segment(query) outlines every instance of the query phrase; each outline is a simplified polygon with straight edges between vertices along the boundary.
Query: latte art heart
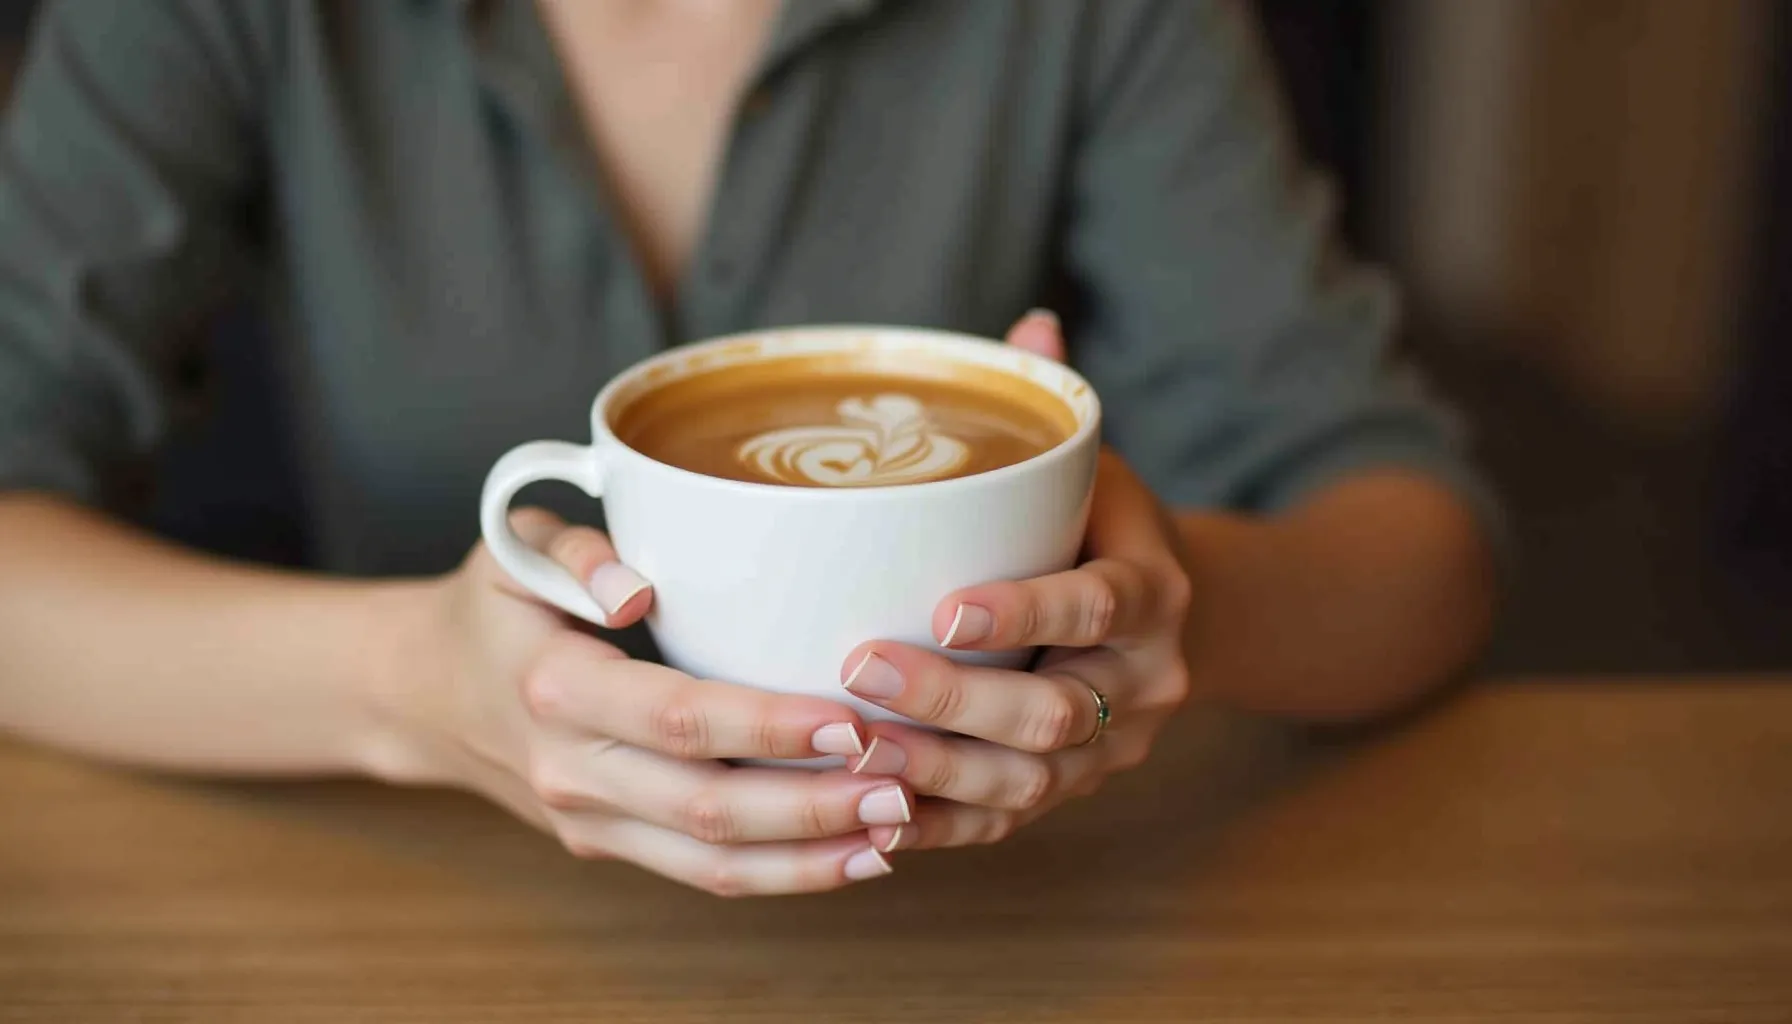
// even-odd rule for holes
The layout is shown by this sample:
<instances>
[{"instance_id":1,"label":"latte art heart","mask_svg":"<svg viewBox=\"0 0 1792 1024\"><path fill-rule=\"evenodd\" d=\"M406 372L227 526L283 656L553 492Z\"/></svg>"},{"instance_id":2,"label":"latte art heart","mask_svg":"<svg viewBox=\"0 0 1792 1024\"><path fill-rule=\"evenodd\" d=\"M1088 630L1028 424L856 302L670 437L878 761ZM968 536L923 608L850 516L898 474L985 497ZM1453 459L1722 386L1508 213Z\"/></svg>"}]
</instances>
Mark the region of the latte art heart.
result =
<instances>
[{"instance_id":1,"label":"latte art heart","mask_svg":"<svg viewBox=\"0 0 1792 1024\"><path fill-rule=\"evenodd\" d=\"M798 486L853 487L911 484L952 477L968 462L970 451L964 442L934 429L921 402L909 395L888 393L869 398L850 397L837 404L838 423L777 429L757 435L741 445L736 456L746 466L769 480Z\"/></svg>"}]
</instances>

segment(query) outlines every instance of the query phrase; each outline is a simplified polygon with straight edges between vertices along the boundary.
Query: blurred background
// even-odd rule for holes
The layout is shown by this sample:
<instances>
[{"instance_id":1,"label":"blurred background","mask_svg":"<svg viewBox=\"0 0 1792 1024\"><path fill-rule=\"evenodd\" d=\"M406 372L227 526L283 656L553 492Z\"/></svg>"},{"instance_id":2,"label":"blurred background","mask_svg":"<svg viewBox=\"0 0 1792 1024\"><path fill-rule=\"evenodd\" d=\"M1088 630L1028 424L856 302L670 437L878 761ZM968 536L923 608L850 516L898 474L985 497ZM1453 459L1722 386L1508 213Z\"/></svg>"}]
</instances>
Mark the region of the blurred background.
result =
<instances>
[{"instance_id":1,"label":"blurred background","mask_svg":"<svg viewBox=\"0 0 1792 1024\"><path fill-rule=\"evenodd\" d=\"M1307 152L1334 171L1346 198L1348 238L1362 252L1393 267L1409 289L1408 346L1470 418L1482 459L1510 503L1518 572L1489 670L1505 673L1753 670L1792 667L1792 349L1774 342L1792 317L1792 197L1792 79L1787 42L1792 6L1770 0L1254 0L1279 61ZM278 514L296 503L276 463L243 456L279 448L273 421L257 405L249 320L221 325L208 373L251 385L217 389L221 404L195 417L169 455L162 529L241 554L287 562L303 560L303 541ZM0 0L0 88L10 79L35 3ZM221 465L256 468L262 475L218 472ZM182 518L193 507L206 509L205 524Z\"/></svg>"},{"instance_id":2,"label":"blurred background","mask_svg":"<svg viewBox=\"0 0 1792 1024\"><path fill-rule=\"evenodd\" d=\"M1410 298L1407 344L1469 415L1483 459L1509 502L1519 551L1518 573L1491 668L1503 672L1630 672L1783 668L1792 664L1792 351L1774 341L1792 321L1792 199L1781 185L1792 179L1791 5L1767 0L1258 0L1310 152L1339 172L1351 207L1347 230L1359 249L1395 268Z\"/></svg>"}]
</instances>

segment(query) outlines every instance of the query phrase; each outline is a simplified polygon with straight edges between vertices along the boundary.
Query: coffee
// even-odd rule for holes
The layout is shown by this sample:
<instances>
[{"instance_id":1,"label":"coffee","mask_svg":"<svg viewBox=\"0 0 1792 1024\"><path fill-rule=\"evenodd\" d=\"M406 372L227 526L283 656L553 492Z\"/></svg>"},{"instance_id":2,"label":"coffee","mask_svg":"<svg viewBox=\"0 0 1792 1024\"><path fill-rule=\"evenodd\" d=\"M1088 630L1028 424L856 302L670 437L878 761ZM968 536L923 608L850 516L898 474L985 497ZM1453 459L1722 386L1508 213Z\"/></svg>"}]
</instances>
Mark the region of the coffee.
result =
<instances>
[{"instance_id":1,"label":"coffee","mask_svg":"<svg viewBox=\"0 0 1792 1024\"><path fill-rule=\"evenodd\" d=\"M1023 462L1057 446L1077 431L1076 418L1063 401L1035 383L997 370L925 358L899 359L879 353L832 353L827 355L786 357L699 372L660 384L631 399L611 419L618 440L655 460L707 476L792 487L847 488L917 484L978 474Z\"/></svg>"}]
</instances>

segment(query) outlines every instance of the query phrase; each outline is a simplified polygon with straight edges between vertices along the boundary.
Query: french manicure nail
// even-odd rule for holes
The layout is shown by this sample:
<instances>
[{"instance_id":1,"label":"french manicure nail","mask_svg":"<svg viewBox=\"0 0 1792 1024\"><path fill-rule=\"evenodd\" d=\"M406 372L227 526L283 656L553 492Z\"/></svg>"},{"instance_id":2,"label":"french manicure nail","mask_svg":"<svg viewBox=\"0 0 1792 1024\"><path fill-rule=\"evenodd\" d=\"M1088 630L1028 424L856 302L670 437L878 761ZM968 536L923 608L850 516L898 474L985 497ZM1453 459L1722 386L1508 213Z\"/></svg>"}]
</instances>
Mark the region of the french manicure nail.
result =
<instances>
[{"instance_id":1,"label":"french manicure nail","mask_svg":"<svg viewBox=\"0 0 1792 1024\"><path fill-rule=\"evenodd\" d=\"M865 751L864 743L857 726L852 723L832 723L818 729L812 734L811 746L818 754L840 756L861 756Z\"/></svg>"},{"instance_id":2,"label":"french manicure nail","mask_svg":"<svg viewBox=\"0 0 1792 1024\"><path fill-rule=\"evenodd\" d=\"M900 845L904 833L905 825L898 824L887 842L882 845L881 852L888 853L895 851Z\"/></svg>"},{"instance_id":3,"label":"french manicure nail","mask_svg":"<svg viewBox=\"0 0 1792 1024\"><path fill-rule=\"evenodd\" d=\"M1026 317L1044 320L1048 322L1055 328L1060 326L1059 316L1054 311L1041 307L1035 307L1027 312Z\"/></svg>"},{"instance_id":4,"label":"french manicure nail","mask_svg":"<svg viewBox=\"0 0 1792 1024\"><path fill-rule=\"evenodd\" d=\"M890 699L899 695L903 687L903 679L894 666L874 653L867 653L843 683L844 688L858 696L874 699Z\"/></svg>"},{"instance_id":5,"label":"french manicure nail","mask_svg":"<svg viewBox=\"0 0 1792 1024\"><path fill-rule=\"evenodd\" d=\"M880 737L874 737L863 755L851 769L852 774L883 775L898 776L907 766L906 752L899 746Z\"/></svg>"},{"instance_id":6,"label":"french manicure nail","mask_svg":"<svg viewBox=\"0 0 1792 1024\"><path fill-rule=\"evenodd\" d=\"M913 819L907 795L900 786L891 785L878 788L865 795L857 806L860 822L867 825L899 825Z\"/></svg>"},{"instance_id":7,"label":"french manicure nail","mask_svg":"<svg viewBox=\"0 0 1792 1024\"><path fill-rule=\"evenodd\" d=\"M612 615L618 612L632 599L650 587L649 581L627 566L619 562L608 562L599 566L593 572L588 582L589 590L605 612Z\"/></svg>"},{"instance_id":8,"label":"french manicure nail","mask_svg":"<svg viewBox=\"0 0 1792 1024\"><path fill-rule=\"evenodd\" d=\"M851 856L845 864L845 873L848 878L854 880L866 880L890 874L893 868L880 852L873 848L867 848Z\"/></svg>"},{"instance_id":9,"label":"french manicure nail","mask_svg":"<svg viewBox=\"0 0 1792 1024\"><path fill-rule=\"evenodd\" d=\"M941 647L951 647L955 644L964 644L977 642L989 636L993 628L993 616L988 610L978 606L961 603L956 610L953 620L944 638L941 642Z\"/></svg>"}]
</instances>

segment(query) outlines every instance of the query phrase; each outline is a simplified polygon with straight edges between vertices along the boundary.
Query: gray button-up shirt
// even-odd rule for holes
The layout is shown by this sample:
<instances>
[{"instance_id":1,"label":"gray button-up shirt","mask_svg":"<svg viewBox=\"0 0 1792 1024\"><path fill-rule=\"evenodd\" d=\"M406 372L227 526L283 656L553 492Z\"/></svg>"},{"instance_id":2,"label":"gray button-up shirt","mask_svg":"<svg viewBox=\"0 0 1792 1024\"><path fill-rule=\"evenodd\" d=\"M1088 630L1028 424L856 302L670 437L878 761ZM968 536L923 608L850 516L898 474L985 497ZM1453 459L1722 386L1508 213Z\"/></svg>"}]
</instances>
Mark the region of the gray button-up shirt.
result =
<instances>
[{"instance_id":1,"label":"gray button-up shirt","mask_svg":"<svg viewBox=\"0 0 1792 1024\"><path fill-rule=\"evenodd\" d=\"M476 538L476 498L484 471L507 446L538 437L584 438L589 399L617 370L672 343L762 326L817 322L916 323L995 336L1035 304L1061 309L1074 361L1104 396L1107 438L1171 504L1274 510L1344 473L1379 464L1414 468L1476 496L1445 419L1388 360L1394 300L1384 279L1349 261L1334 245L1328 188L1298 165L1257 36L1240 4L1223 0L789 0L733 121L701 240L671 302L655 300L604 187L547 36L531 4L496 0L65 0L45 12L0 139L0 487L48 489L99 502L122 470L152 454L166 432L184 330L231 292L258 287L276 324L322 562L358 574L448 568Z\"/></svg>"}]
</instances>

